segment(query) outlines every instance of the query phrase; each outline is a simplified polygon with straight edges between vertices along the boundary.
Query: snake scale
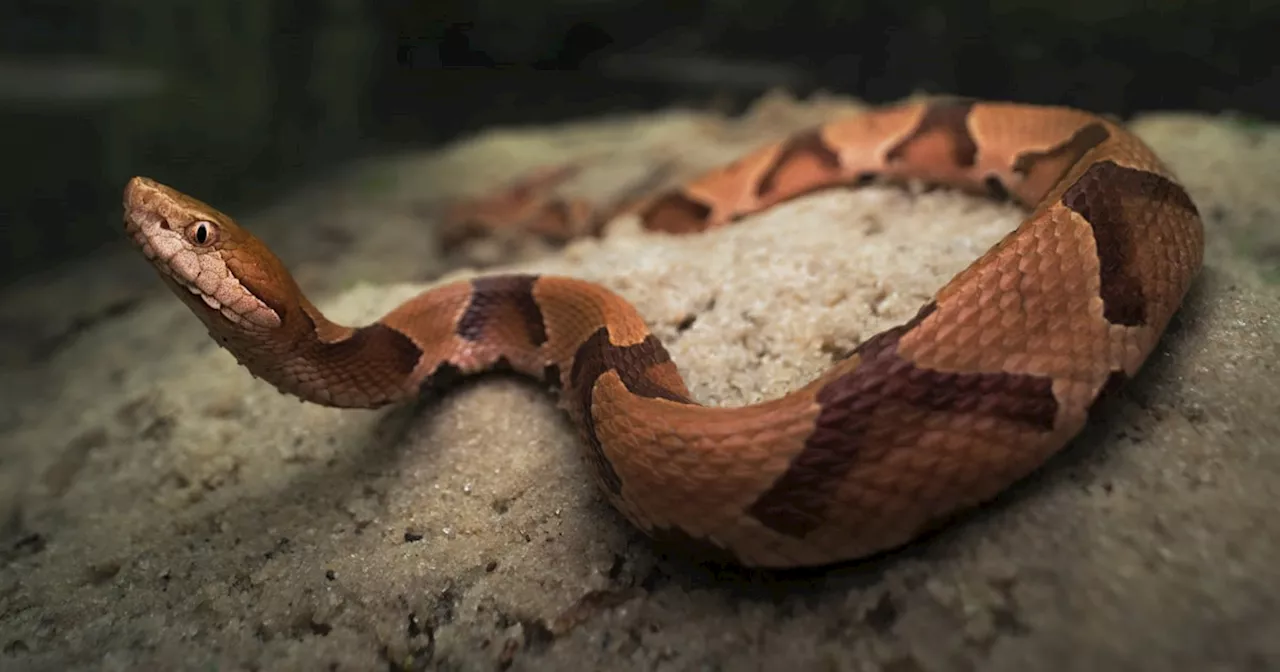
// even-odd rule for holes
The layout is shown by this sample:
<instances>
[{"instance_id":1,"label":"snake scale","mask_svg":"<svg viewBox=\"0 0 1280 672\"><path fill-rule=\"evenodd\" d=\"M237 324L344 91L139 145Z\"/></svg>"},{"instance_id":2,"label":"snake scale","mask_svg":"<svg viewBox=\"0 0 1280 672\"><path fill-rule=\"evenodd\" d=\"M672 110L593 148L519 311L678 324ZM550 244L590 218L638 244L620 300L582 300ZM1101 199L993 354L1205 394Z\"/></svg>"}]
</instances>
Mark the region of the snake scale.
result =
<instances>
[{"instance_id":1,"label":"snake scale","mask_svg":"<svg viewBox=\"0 0 1280 672\"><path fill-rule=\"evenodd\" d=\"M132 178L123 195L127 232L169 286L205 324L212 337L255 376L306 401L337 407L377 407L406 400L455 378L502 367L555 384L563 406L580 432L586 461L606 498L640 529L657 538L674 536L725 553L742 565L768 567L825 565L889 550L989 499L1039 466L1081 430L1100 392L1135 375L1161 336L1203 262L1203 225L1192 198L1150 148L1116 121L1077 109L940 98L885 106L790 135L686 183L653 193L633 209L646 229L683 234L718 227L815 189L863 184L871 179L920 181L1014 200L1028 212L1022 223L942 287L909 321L876 334L807 385L776 399L740 407L705 407L695 402L664 347L630 303L600 285L574 278L515 274L491 275L434 286L370 324L357 328L332 323L306 298L282 263L260 241L216 208L146 177Z\"/></svg>"}]
</instances>

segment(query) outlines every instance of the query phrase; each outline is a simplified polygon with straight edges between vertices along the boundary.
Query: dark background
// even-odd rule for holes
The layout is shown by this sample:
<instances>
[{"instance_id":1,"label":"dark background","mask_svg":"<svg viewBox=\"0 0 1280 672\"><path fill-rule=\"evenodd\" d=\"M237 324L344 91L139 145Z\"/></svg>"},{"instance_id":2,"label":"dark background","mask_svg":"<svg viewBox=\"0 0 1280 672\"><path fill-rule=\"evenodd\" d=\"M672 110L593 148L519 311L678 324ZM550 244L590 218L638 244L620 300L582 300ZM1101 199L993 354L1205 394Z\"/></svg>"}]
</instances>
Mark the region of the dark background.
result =
<instances>
[{"instance_id":1,"label":"dark background","mask_svg":"<svg viewBox=\"0 0 1280 672\"><path fill-rule=\"evenodd\" d=\"M1148 0L917 2L886 0L575 0L454 2L435 0L7 0L0 8L0 106L4 155L0 187L1 283L89 252L119 236L119 190L131 174L151 175L230 208L243 207L371 153L437 145L489 125L544 122L680 104L736 110L771 88L785 88L801 96L822 89L884 103L918 91L1069 105L1126 116L1143 110L1197 110L1273 120L1280 118L1280 1Z\"/></svg>"}]
</instances>

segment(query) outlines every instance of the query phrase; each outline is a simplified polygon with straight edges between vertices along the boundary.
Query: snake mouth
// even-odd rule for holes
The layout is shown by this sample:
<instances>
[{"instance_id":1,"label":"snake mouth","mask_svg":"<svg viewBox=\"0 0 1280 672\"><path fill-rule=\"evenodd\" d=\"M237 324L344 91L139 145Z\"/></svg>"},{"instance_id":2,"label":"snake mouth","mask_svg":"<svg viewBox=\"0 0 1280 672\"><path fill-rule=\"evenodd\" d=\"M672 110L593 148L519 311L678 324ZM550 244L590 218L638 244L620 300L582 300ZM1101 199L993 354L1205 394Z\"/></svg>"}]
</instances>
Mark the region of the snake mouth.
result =
<instances>
[{"instance_id":1,"label":"snake mouth","mask_svg":"<svg viewBox=\"0 0 1280 672\"><path fill-rule=\"evenodd\" d=\"M255 320L221 301L201 288L194 282L175 270L148 242L144 234L138 233L134 237L153 266L171 288L189 303L192 308L208 316L209 320L217 320L229 326L233 325L240 329L258 330L264 327L270 328L280 325L273 312L269 317Z\"/></svg>"},{"instance_id":2,"label":"snake mouth","mask_svg":"<svg viewBox=\"0 0 1280 672\"><path fill-rule=\"evenodd\" d=\"M175 270L170 260L181 250L171 243L166 245L163 237L176 235L167 219L150 205L151 196L146 191L154 192L155 185L144 178L133 178L126 189L124 203L124 227L127 235L132 238L135 245L168 284L178 293L184 292L200 300L190 302L193 307L199 306L212 317L219 316L237 325L246 326L245 318L199 287L194 280ZM162 253L161 248L169 253Z\"/></svg>"},{"instance_id":3,"label":"snake mouth","mask_svg":"<svg viewBox=\"0 0 1280 672\"><path fill-rule=\"evenodd\" d=\"M219 301L197 286L193 280L175 271L170 260L182 249L164 238L174 236L173 228L168 220L155 206L155 202L162 197L161 186L148 178L136 177L129 181L124 191L124 223L126 234L132 238L135 245L158 272L178 291L184 290L191 295L200 299L211 312L220 314L234 322L240 322L242 317L224 308ZM167 254L161 252L163 247Z\"/></svg>"},{"instance_id":4,"label":"snake mouth","mask_svg":"<svg viewBox=\"0 0 1280 672\"><path fill-rule=\"evenodd\" d=\"M153 225L168 230L167 222L162 224L140 223L130 214L126 219L126 230L142 253L167 283L177 292L183 292L201 300L191 305L199 304L209 312L219 314L234 322L240 321L240 316L226 309L216 299L204 292L190 280L176 272L165 257L160 255L146 232L148 226ZM162 219L158 215L150 214L149 218ZM148 217L144 212L143 217Z\"/></svg>"},{"instance_id":5,"label":"snake mouth","mask_svg":"<svg viewBox=\"0 0 1280 672\"><path fill-rule=\"evenodd\" d=\"M182 226L185 220L204 221L209 215L180 200L166 187L146 178L134 177L124 190L124 231L174 292L178 294L211 326L256 331L275 329L283 324L280 314L261 301L236 278L216 247L194 248ZM178 213L179 222L170 221L174 213Z\"/></svg>"}]
</instances>

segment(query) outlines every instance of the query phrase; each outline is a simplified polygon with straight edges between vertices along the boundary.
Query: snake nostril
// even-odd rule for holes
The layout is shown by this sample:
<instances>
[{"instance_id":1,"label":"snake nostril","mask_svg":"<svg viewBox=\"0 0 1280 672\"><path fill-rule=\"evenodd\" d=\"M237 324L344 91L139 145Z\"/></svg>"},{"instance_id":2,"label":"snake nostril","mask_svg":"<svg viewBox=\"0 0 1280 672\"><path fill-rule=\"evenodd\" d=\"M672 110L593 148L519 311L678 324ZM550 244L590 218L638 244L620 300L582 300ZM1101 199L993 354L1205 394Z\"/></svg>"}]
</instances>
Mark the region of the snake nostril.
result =
<instances>
[{"instance_id":1,"label":"snake nostril","mask_svg":"<svg viewBox=\"0 0 1280 672\"><path fill-rule=\"evenodd\" d=\"M160 227L164 230L168 231L172 229L167 219L162 217L159 222Z\"/></svg>"}]
</instances>

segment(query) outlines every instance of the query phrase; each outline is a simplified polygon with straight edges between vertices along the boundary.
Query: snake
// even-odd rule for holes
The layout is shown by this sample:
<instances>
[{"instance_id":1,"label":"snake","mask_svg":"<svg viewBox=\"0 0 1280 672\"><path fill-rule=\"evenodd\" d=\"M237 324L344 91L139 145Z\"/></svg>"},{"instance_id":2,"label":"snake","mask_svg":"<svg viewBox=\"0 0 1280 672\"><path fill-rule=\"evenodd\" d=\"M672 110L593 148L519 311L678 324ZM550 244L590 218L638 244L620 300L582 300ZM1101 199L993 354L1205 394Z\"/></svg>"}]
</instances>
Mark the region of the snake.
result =
<instances>
[{"instance_id":1,"label":"snake","mask_svg":"<svg viewBox=\"0 0 1280 672\"><path fill-rule=\"evenodd\" d=\"M1118 118L1070 107L959 98L935 98L885 104L776 137L690 179L655 190L632 210L648 236L690 234L726 226L802 194L879 182L929 184L1015 203L1025 218L927 299L912 318L867 338L810 381L779 397L739 406L707 406L695 401L666 348L631 302L599 283L567 276L509 272L440 281L361 327L333 323L307 298L279 258L231 217L192 196L147 177L132 177L124 188L124 229L165 283L203 323L211 337L255 377L304 401L339 408L378 408L449 390L461 378L500 370L546 382L578 432L586 473L610 504L653 541L675 540L750 568L829 566L890 552L988 502L1031 473L1078 435L1105 393L1134 378L1162 337L1202 265L1204 243L1201 216L1188 192L1162 160Z\"/></svg>"}]
</instances>

